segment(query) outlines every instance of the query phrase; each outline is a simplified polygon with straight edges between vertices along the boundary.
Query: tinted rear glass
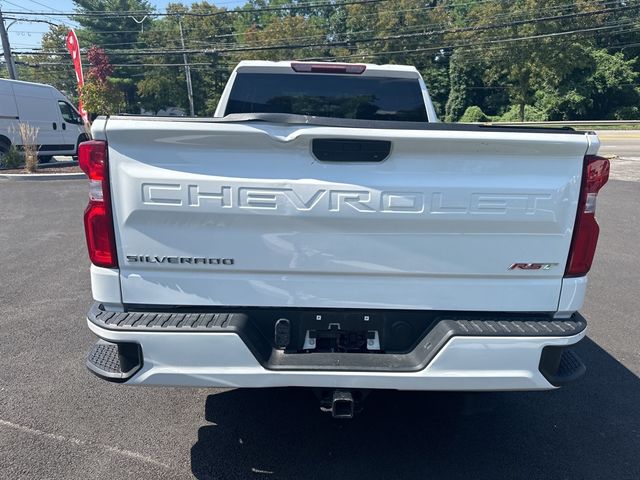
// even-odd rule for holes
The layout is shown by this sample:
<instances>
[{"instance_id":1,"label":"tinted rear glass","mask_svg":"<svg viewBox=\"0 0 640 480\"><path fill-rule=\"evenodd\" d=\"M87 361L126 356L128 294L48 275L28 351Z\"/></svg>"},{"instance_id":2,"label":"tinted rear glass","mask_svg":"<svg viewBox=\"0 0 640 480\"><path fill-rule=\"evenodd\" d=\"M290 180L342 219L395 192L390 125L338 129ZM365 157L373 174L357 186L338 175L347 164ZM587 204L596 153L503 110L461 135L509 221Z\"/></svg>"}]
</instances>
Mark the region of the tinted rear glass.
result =
<instances>
[{"instance_id":1,"label":"tinted rear glass","mask_svg":"<svg viewBox=\"0 0 640 480\"><path fill-rule=\"evenodd\" d=\"M239 73L234 82L225 114L248 113L281 113L352 119L424 122L428 121L424 101L418 80L377 77L307 73L276 74L272 73Z\"/></svg>"}]
</instances>

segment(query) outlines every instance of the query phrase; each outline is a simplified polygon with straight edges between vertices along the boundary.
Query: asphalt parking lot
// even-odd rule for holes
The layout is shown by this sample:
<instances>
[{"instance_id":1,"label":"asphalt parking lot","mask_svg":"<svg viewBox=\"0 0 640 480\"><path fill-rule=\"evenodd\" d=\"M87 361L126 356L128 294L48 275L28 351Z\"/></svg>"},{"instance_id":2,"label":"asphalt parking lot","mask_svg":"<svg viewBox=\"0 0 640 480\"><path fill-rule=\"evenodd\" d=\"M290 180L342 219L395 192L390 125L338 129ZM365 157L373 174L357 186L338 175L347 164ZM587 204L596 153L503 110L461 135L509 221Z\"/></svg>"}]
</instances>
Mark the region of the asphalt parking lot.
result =
<instances>
[{"instance_id":1,"label":"asphalt parking lot","mask_svg":"<svg viewBox=\"0 0 640 480\"><path fill-rule=\"evenodd\" d=\"M558 391L478 394L375 392L370 398L363 413L353 421L339 423L320 413L310 392L293 389L252 390L136 388L113 385L93 377L84 367L84 356L94 340L85 325L85 313L91 301L88 268L81 218L87 195L86 181L22 182L0 180L0 378L0 478L110 478L272 478L501 479L640 479L640 257L637 252L640 235L640 182L616 179L630 177L623 174L610 181L597 200L602 232L583 313L589 321L589 336L576 349L589 368L585 379Z\"/></svg>"}]
</instances>

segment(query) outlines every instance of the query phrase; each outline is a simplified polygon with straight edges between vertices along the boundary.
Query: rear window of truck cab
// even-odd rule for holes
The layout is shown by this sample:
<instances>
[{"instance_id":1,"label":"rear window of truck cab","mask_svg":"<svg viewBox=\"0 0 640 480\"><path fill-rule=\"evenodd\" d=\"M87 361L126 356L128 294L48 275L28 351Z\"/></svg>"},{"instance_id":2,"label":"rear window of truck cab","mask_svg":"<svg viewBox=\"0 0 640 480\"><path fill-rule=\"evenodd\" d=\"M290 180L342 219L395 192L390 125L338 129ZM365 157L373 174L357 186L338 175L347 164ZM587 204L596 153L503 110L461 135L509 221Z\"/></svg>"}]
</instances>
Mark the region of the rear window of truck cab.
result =
<instances>
[{"instance_id":1,"label":"rear window of truck cab","mask_svg":"<svg viewBox=\"0 0 640 480\"><path fill-rule=\"evenodd\" d=\"M397 78L309 73L245 73L239 72L234 82L227 105L225 115L244 113L277 113L351 119L422 122L428 121L423 95L417 78Z\"/></svg>"}]
</instances>

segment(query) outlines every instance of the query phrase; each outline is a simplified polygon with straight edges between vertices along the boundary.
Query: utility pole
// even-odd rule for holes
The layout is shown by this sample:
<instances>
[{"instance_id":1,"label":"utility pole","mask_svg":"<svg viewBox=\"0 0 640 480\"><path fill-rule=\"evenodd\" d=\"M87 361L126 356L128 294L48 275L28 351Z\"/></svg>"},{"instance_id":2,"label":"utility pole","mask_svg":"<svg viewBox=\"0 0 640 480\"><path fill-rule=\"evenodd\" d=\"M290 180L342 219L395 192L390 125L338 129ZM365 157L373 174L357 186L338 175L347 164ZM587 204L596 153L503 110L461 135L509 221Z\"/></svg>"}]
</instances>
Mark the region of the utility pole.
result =
<instances>
[{"instance_id":1,"label":"utility pole","mask_svg":"<svg viewBox=\"0 0 640 480\"><path fill-rule=\"evenodd\" d=\"M6 28L5 30L4 19L0 8L0 39L2 43L4 53L4 57L7 67L10 78L15 80L17 77L13 60L11 53L11 50L7 33Z\"/></svg>"},{"instance_id":2,"label":"utility pole","mask_svg":"<svg viewBox=\"0 0 640 480\"><path fill-rule=\"evenodd\" d=\"M194 110L193 93L192 89L191 72L190 67L188 63L187 54L183 52L183 60L185 68L185 73L187 86L187 90L190 112L190 116L195 116ZM180 34L182 49L185 50L185 45L182 26L181 19L179 17L179 26Z\"/></svg>"}]
</instances>

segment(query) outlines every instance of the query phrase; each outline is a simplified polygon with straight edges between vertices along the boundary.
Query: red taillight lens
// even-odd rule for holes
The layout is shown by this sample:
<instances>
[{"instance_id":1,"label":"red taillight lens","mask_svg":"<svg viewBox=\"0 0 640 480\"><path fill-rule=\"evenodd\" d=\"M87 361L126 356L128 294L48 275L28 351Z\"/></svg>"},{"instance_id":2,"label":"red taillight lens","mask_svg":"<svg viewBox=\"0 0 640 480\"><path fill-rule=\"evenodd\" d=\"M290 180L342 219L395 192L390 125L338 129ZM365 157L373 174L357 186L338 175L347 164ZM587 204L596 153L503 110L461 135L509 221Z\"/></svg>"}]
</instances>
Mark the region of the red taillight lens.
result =
<instances>
[{"instance_id":1,"label":"red taillight lens","mask_svg":"<svg viewBox=\"0 0 640 480\"><path fill-rule=\"evenodd\" d=\"M584 161L583 174L581 189L572 241L564 277L576 277L586 275L591 267L594 256L599 234L599 227L595 218L595 213L597 193L608 182L610 164L608 159L597 156L586 156Z\"/></svg>"},{"instance_id":2,"label":"red taillight lens","mask_svg":"<svg viewBox=\"0 0 640 480\"><path fill-rule=\"evenodd\" d=\"M115 246L115 237L113 227L113 219L111 209L109 180L108 171L107 142L94 140L81 143L78 150L79 165L89 178L90 185L89 202L84 214L85 233L90 260L94 265L109 268L117 267L117 258Z\"/></svg>"},{"instance_id":3,"label":"red taillight lens","mask_svg":"<svg viewBox=\"0 0 640 480\"><path fill-rule=\"evenodd\" d=\"M291 67L295 72L302 73L324 73L347 74L362 74L366 69L366 65L356 64L325 63L300 63L292 62Z\"/></svg>"},{"instance_id":4,"label":"red taillight lens","mask_svg":"<svg viewBox=\"0 0 640 480\"><path fill-rule=\"evenodd\" d=\"M107 160L107 144L103 141L93 140L84 142L79 145L78 154L79 166L86 174L90 180L103 180L105 176Z\"/></svg>"}]
</instances>

